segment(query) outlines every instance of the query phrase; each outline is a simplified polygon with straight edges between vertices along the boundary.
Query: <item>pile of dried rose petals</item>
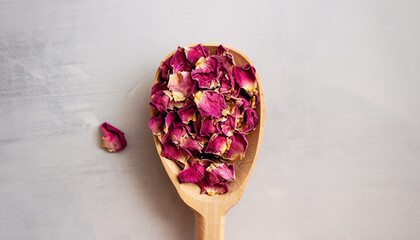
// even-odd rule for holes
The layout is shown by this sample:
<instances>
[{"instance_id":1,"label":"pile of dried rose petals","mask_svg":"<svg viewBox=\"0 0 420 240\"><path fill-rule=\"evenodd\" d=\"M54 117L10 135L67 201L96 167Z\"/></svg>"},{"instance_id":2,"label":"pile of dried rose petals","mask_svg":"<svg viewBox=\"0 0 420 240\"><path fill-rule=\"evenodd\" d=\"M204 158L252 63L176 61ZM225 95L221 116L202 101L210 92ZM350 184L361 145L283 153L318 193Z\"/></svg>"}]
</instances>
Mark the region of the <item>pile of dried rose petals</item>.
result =
<instances>
[{"instance_id":1,"label":"pile of dried rose petals","mask_svg":"<svg viewBox=\"0 0 420 240\"><path fill-rule=\"evenodd\" d=\"M181 183L197 183L201 188L201 194L206 193L210 195L228 193L228 182L235 180L235 173L234 162L243 159L248 146L246 135L256 127L258 118L255 108L259 101L255 68L249 65L235 66L233 56L226 48L221 45L217 47L216 55L212 55L202 44L192 47L178 47L177 51L160 65L162 72L159 82L152 86L150 105L153 110L153 115L150 120L149 127L160 140L163 148L162 157L173 160L180 165L183 169L178 176Z\"/></svg>"}]
</instances>

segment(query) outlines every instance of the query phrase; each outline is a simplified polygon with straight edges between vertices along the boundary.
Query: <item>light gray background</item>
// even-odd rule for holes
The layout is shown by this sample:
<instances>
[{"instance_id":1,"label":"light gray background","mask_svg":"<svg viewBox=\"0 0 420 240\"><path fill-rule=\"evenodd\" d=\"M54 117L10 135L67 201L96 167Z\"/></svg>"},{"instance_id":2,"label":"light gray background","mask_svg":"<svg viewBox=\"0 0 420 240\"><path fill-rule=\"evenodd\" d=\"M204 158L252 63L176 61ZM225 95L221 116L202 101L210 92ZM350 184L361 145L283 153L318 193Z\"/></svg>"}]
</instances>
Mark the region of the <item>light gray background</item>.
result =
<instances>
[{"instance_id":1,"label":"light gray background","mask_svg":"<svg viewBox=\"0 0 420 240\"><path fill-rule=\"evenodd\" d=\"M289 239L294 240L383 239L420 240L420 78L420 1L149 1L64 1L0 0L0 239L103 240L156 239L194 240L194 216L178 197L162 167L147 128L149 91L156 70L162 58L178 46L208 42L230 45L246 53L253 61L262 80L266 99L266 130L258 162L242 199L227 215L225 239ZM129 145L122 153L110 154L100 148L98 125L105 120L125 131Z\"/></svg>"}]
</instances>

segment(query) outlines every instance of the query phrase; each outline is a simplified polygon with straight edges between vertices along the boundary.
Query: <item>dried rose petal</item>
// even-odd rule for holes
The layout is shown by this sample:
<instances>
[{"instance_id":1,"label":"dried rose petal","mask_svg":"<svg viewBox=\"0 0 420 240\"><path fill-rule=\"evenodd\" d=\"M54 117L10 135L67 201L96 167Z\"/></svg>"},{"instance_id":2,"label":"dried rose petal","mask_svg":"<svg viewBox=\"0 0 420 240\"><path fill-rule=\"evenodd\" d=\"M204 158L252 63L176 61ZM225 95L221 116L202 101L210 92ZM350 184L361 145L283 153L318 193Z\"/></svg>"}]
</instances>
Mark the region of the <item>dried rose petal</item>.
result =
<instances>
[{"instance_id":1,"label":"dried rose petal","mask_svg":"<svg viewBox=\"0 0 420 240\"><path fill-rule=\"evenodd\" d=\"M219 122L217 126L218 130L226 136L230 137L231 136L232 136L236 128L236 118L229 116L224 120Z\"/></svg>"},{"instance_id":2,"label":"dried rose petal","mask_svg":"<svg viewBox=\"0 0 420 240\"><path fill-rule=\"evenodd\" d=\"M170 143L167 143L162 145L163 149L161 155L164 157L169 159L178 161L184 164L186 164L187 160L189 159L190 155L182 149L177 147Z\"/></svg>"},{"instance_id":3,"label":"dried rose petal","mask_svg":"<svg viewBox=\"0 0 420 240\"><path fill-rule=\"evenodd\" d=\"M217 183L224 180L230 182L235 180L235 175L234 164L230 164L227 166L226 164L222 163L213 163L208 167L206 168L206 172L210 173L208 174L210 181Z\"/></svg>"},{"instance_id":4,"label":"dried rose petal","mask_svg":"<svg viewBox=\"0 0 420 240\"><path fill-rule=\"evenodd\" d=\"M183 108L178 111L178 115L183 123L188 124L189 121L195 121L196 119L196 115L197 109L196 111L195 105L196 104L192 103L190 105Z\"/></svg>"},{"instance_id":5,"label":"dried rose petal","mask_svg":"<svg viewBox=\"0 0 420 240\"><path fill-rule=\"evenodd\" d=\"M221 156L223 154L229 149L230 144L231 140L227 138L220 135L216 133L210 139L206 147L203 151L204 153L213 154Z\"/></svg>"},{"instance_id":6,"label":"dried rose petal","mask_svg":"<svg viewBox=\"0 0 420 240\"><path fill-rule=\"evenodd\" d=\"M170 92L167 90L160 90L162 91L158 91L156 94L152 95L151 100L149 104L151 107L157 111L162 113L166 113L168 104L172 97Z\"/></svg>"},{"instance_id":7,"label":"dried rose petal","mask_svg":"<svg viewBox=\"0 0 420 240\"><path fill-rule=\"evenodd\" d=\"M165 82L163 83L157 83L152 86L151 95L152 96L156 94L158 92L162 90L168 90L167 85L167 83Z\"/></svg>"},{"instance_id":8,"label":"dried rose petal","mask_svg":"<svg viewBox=\"0 0 420 240\"><path fill-rule=\"evenodd\" d=\"M106 148L109 152L117 152L123 150L127 145L127 143L123 132L109 124L105 122L101 124L100 129L101 129L103 133L102 142L103 140L102 147Z\"/></svg>"},{"instance_id":9,"label":"dried rose petal","mask_svg":"<svg viewBox=\"0 0 420 240\"><path fill-rule=\"evenodd\" d=\"M176 102L181 101L182 101L192 93L194 88L196 87L196 83L192 80L190 72L178 72L177 74L173 74L169 76L168 88L172 91L172 93L173 97Z\"/></svg>"},{"instance_id":10,"label":"dried rose petal","mask_svg":"<svg viewBox=\"0 0 420 240\"><path fill-rule=\"evenodd\" d=\"M198 82L199 89L200 88L213 89L220 86L220 81L217 77L217 70L219 63L217 59L218 58L209 57L205 59L201 58L198 63L197 61L197 66L195 70L193 70L191 74L192 78Z\"/></svg>"},{"instance_id":11,"label":"dried rose petal","mask_svg":"<svg viewBox=\"0 0 420 240\"><path fill-rule=\"evenodd\" d=\"M241 160L245 155L246 150L248 146L248 141L244 135L239 133L234 133L232 137L230 137L231 141L230 148L227 155L228 155L228 159L233 160Z\"/></svg>"},{"instance_id":12,"label":"dried rose petal","mask_svg":"<svg viewBox=\"0 0 420 240\"><path fill-rule=\"evenodd\" d=\"M246 66L240 67L234 66L233 69L233 74L235 77L235 79L240 88L244 89L250 95L258 93L257 89L257 80L256 76L255 69L254 67L248 64Z\"/></svg>"},{"instance_id":13,"label":"dried rose petal","mask_svg":"<svg viewBox=\"0 0 420 240\"><path fill-rule=\"evenodd\" d=\"M180 71L185 71L190 72L192 68L193 65L192 64L186 57L184 50L184 48L178 47L177 51L174 54L171 59L170 64L170 65L173 69L173 74L175 74Z\"/></svg>"},{"instance_id":14,"label":"dried rose petal","mask_svg":"<svg viewBox=\"0 0 420 240\"><path fill-rule=\"evenodd\" d=\"M201 125L200 132L199 132L201 136L206 136L210 137L215 133L217 132L217 129L215 125L215 119L208 118L204 118L203 120L202 118Z\"/></svg>"},{"instance_id":15,"label":"dried rose petal","mask_svg":"<svg viewBox=\"0 0 420 240\"><path fill-rule=\"evenodd\" d=\"M161 114L159 114L155 116L152 116L149 122L148 127L152 130L153 134L158 136L161 135L162 129L162 127L164 123L164 116Z\"/></svg>"},{"instance_id":16,"label":"dried rose petal","mask_svg":"<svg viewBox=\"0 0 420 240\"><path fill-rule=\"evenodd\" d=\"M215 184L212 185L208 183L206 179L202 179L201 181L197 182L201 189L201 194L206 193L211 196L215 195L216 194L223 194L227 192L228 192L228 187L227 183L223 182L222 182Z\"/></svg>"},{"instance_id":17,"label":"dried rose petal","mask_svg":"<svg viewBox=\"0 0 420 240\"><path fill-rule=\"evenodd\" d=\"M197 157L201 152L203 148L203 146L200 141L196 140L191 137L187 135L183 135L185 136L181 139L179 146L182 148L193 157Z\"/></svg>"},{"instance_id":18,"label":"dried rose petal","mask_svg":"<svg viewBox=\"0 0 420 240\"><path fill-rule=\"evenodd\" d=\"M194 183L198 182L204 178L205 174L205 169L198 161L191 163L191 166L186 165L186 167L180 172L179 172L178 176L181 183Z\"/></svg>"},{"instance_id":19,"label":"dried rose petal","mask_svg":"<svg viewBox=\"0 0 420 240\"><path fill-rule=\"evenodd\" d=\"M227 47L226 49L223 45L219 45L217 48L216 53L217 57L222 60L222 61L227 68L232 69L232 68L234 65L234 60L233 55L229 53Z\"/></svg>"},{"instance_id":20,"label":"dried rose petal","mask_svg":"<svg viewBox=\"0 0 420 240\"><path fill-rule=\"evenodd\" d=\"M164 80L168 80L169 75L172 70L172 66L170 64L171 61L173 56L170 56L170 57L161 63L160 68L162 71L162 77Z\"/></svg>"},{"instance_id":21,"label":"dried rose petal","mask_svg":"<svg viewBox=\"0 0 420 240\"><path fill-rule=\"evenodd\" d=\"M254 109L250 108L249 108L244 111L244 118L240 131L244 133L247 133L253 130L256 126L258 121L258 117L256 112Z\"/></svg>"},{"instance_id":22,"label":"dried rose petal","mask_svg":"<svg viewBox=\"0 0 420 240\"><path fill-rule=\"evenodd\" d=\"M222 111L227 107L224 96L214 91L207 90L205 91L199 91L195 94L194 99L195 102L197 106L198 110L203 117L207 117L218 118L222 115Z\"/></svg>"},{"instance_id":23,"label":"dried rose petal","mask_svg":"<svg viewBox=\"0 0 420 240\"><path fill-rule=\"evenodd\" d=\"M187 59L193 64L194 64L202 57L204 57L205 58L209 56L209 51L201 44L199 44L193 47L185 47L185 54Z\"/></svg>"}]
</instances>

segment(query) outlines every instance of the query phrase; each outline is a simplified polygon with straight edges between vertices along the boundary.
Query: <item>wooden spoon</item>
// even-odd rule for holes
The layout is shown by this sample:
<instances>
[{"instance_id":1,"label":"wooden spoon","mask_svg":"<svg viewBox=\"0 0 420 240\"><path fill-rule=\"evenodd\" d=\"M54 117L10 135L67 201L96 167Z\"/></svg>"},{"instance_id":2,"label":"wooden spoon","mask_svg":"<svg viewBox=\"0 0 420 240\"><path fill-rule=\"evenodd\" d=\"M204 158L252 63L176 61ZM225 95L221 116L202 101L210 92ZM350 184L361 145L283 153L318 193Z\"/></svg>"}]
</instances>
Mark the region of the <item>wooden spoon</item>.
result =
<instances>
[{"instance_id":1,"label":"wooden spoon","mask_svg":"<svg viewBox=\"0 0 420 240\"><path fill-rule=\"evenodd\" d=\"M262 140L264 126L265 116L264 97L260 79L257 72L258 89L260 101L256 108L259 119L257 126L247 137L249 144L245 157L239 161L235 161L235 166L236 180L230 183L228 194L210 196L206 194L200 194L200 188L197 184L187 183L180 184L178 177L178 173L182 170L174 161L161 157L162 147L158 137L154 136L155 144L164 167L182 200L193 210L196 220L196 240L224 240L224 234L225 217L228 210L234 206L240 199L249 179L256 161ZM235 65L240 66L247 64L253 65L249 58L240 51L230 47L225 46L234 57ZM219 44L202 44L214 55ZM154 83L158 82L162 71L159 67L154 80ZM175 53L175 51L167 56L164 61Z\"/></svg>"}]
</instances>

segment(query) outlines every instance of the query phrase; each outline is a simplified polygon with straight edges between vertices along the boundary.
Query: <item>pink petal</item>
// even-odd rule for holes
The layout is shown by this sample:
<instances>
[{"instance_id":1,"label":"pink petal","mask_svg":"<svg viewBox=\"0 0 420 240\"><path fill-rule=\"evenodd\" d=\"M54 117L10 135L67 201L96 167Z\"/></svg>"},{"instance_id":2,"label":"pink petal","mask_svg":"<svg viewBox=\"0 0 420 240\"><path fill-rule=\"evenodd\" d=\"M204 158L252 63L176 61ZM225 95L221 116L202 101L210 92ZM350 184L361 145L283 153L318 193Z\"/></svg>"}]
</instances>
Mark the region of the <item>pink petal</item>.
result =
<instances>
[{"instance_id":1,"label":"pink petal","mask_svg":"<svg viewBox=\"0 0 420 240\"><path fill-rule=\"evenodd\" d=\"M241 88L245 90L250 95L258 93L257 89L257 81L256 77L255 68L250 65L246 65L242 67L233 66L233 74L235 78L235 80L239 86Z\"/></svg>"},{"instance_id":2,"label":"pink petal","mask_svg":"<svg viewBox=\"0 0 420 240\"><path fill-rule=\"evenodd\" d=\"M215 119L207 118L203 118L201 122L201 125L200 132L199 132L201 136L206 136L210 137L215 133L217 132L217 129L215 125Z\"/></svg>"},{"instance_id":3,"label":"pink petal","mask_svg":"<svg viewBox=\"0 0 420 240\"><path fill-rule=\"evenodd\" d=\"M156 94L158 92L162 90L168 90L167 86L167 82L162 82L164 83L156 83L152 86L151 95L152 96Z\"/></svg>"},{"instance_id":4,"label":"pink petal","mask_svg":"<svg viewBox=\"0 0 420 240\"><path fill-rule=\"evenodd\" d=\"M231 73L225 66L223 63L221 63L218 69L217 75L217 79L219 80L221 86L219 89L220 92L224 94L232 94L234 91L235 82L233 77Z\"/></svg>"},{"instance_id":5,"label":"pink petal","mask_svg":"<svg viewBox=\"0 0 420 240\"><path fill-rule=\"evenodd\" d=\"M192 80L190 72L178 72L177 74L173 74L169 76L168 88L171 90L175 101L182 101L191 94L195 87L196 87L196 83Z\"/></svg>"},{"instance_id":6,"label":"pink petal","mask_svg":"<svg viewBox=\"0 0 420 240\"><path fill-rule=\"evenodd\" d=\"M117 152L123 150L127 145L127 143L123 132L111 125L105 122L101 124L100 129L101 129L103 133L102 142L103 140L102 147L106 148L109 152Z\"/></svg>"},{"instance_id":7,"label":"pink petal","mask_svg":"<svg viewBox=\"0 0 420 240\"><path fill-rule=\"evenodd\" d=\"M218 155L220 156L226 152L229 148L230 143L230 139L228 140L227 138L217 134L214 134L210 139L206 147L203 152L205 153Z\"/></svg>"},{"instance_id":8,"label":"pink petal","mask_svg":"<svg viewBox=\"0 0 420 240\"><path fill-rule=\"evenodd\" d=\"M234 133L234 135L230 138L232 142L231 143L230 148L228 152L228 158L231 160L241 160L245 155L246 150L248 146L248 141L244 135L239 133Z\"/></svg>"},{"instance_id":9,"label":"pink petal","mask_svg":"<svg viewBox=\"0 0 420 240\"><path fill-rule=\"evenodd\" d=\"M229 164L229 166L228 166L224 163L214 163L207 167L206 170L207 172L211 173L212 181L216 181L219 182L222 180L224 180L230 182L235 180L235 175L234 164ZM217 177L217 181L216 179Z\"/></svg>"},{"instance_id":10,"label":"pink petal","mask_svg":"<svg viewBox=\"0 0 420 240\"><path fill-rule=\"evenodd\" d=\"M196 140L189 136L185 136L187 137L182 138L180 143L179 146L185 150L187 152L193 157L198 157L199 153L200 155L203 148L203 145L197 140Z\"/></svg>"},{"instance_id":11,"label":"pink petal","mask_svg":"<svg viewBox=\"0 0 420 240\"><path fill-rule=\"evenodd\" d=\"M219 63L217 59L212 57L208 57L198 64L195 70L193 70L191 74L192 78L198 82L199 89L200 88L213 89L220 86L220 81L217 77L217 70Z\"/></svg>"},{"instance_id":12,"label":"pink petal","mask_svg":"<svg viewBox=\"0 0 420 240\"><path fill-rule=\"evenodd\" d=\"M189 154L182 149L177 147L170 143L166 143L168 144L162 144L163 148L161 155L166 158L169 159L178 161L185 164L189 158L190 157Z\"/></svg>"},{"instance_id":13,"label":"pink petal","mask_svg":"<svg viewBox=\"0 0 420 240\"><path fill-rule=\"evenodd\" d=\"M235 130L236 126L236 120L234 117L228 116L227 115L226 120L222 121L219 122L217 126L218 130L226 136L230 137L231 136L232 136Z\"/></svg>"},{"instance_id":14,"label":"pink petal","mask_svg":"<svg viewBox=\"0 0 420 240\"><path fill-rule=\"evenodd\" d=\"M194 64L202 57L206 58L207 57L209 56L209 51L201 44L199 44L193 47L185 47L185 51L186 57L192 64Z\"/></svg>"},{"instance_id":15,"label":"pink petal","mask_svg":"<svg viewBox=\"0 0 420 240\"><path fill-rule=\"evenodd\" d=\"M206 90L208 91L199 91L195 94L194 99L195 102L197 106L198 110L202 116L203 117L207 117L218 118L222 115L222 111L227 108L227 107L224 96L214 91Z\"/></svg>"},{"instance_id":16,"label":"pink petal","mask_svg":"<svg viewBox=\"0 0 420 240\"><path fill-rule=\"evenodd\" d=\"M241 132L246 133L252 131L256 126L258 121L258 117L256 112L254 109L250 108L249 108L244 111L244 120L243 120Z\"/></svg>"},{"instance_id":17,"label":"pink petal","mask_svg":"<svg viewBox=\"0 0 420 240\"><path fill-rule=\"evenodd\" d=\"M228 187L227 183L223 182L222 182L212 185L209 184L206 179L202 179L201 181L197 182L201 189L201 194L206 193L211 196L215 195L216 194L223 194L227 192L228 192Z\"/></svg>"},{"instance_id":18,"label":"pink petal","mask_svg":"<svg viewBox=\"0 0 420 240\"><path fill-rule=\"evenodd\" d=\"M231 69L234 65L234 60L233 55L229 53L227 47L226 49L223 45L219 45L217 48L216 53L217 57L221 60L222 60L225 66L229 69Z\"/></svg>"},{"instance_id":19,"label":"pink petal","mask_svg":"<svg viewBox=\"0 0 420 240\"><path fill-rule=\"evenodd\" d=\"M195 162L190 165L192 166L186 166L186 168L180 172L179 172L178 176L181 183L194 183L198 182L204 178L205 174L205 169L198 161Z\"/></svg>"},{"instance_id":20,"label":"pink petal","mask_svg":"<svg viewBox=\"0 0 420 240\"><path fill-rule=\"evenodd\" d=\"M167 132L170 127L171 127L173 122L176 120L177 116L176 112L170 111L172 112L169 112L165 118L165 126L164 131Z\"/></svg>"},{"instance_id":21,"label":"pink petal","mask_svg":"<svg viewBox=\"0 0 420 240\"><path fill-rule=\"evenodd\" d=\"M164 116L161 114L157 114L159 115L152 116L150 119L148 126L152 131L154 135L161 135L162 129L162 127L164 123Z\"/></svg>"},{"instance_id":22,"label":"pink petal","mask_svg":"<svg viewBox=\"0 0 420 240\"><path fill-rule=\"evenodd\" d=\"M197 109L196 111L195 105L196 104L192 103L190 105L181 109L177 112L180 118L183 123L188 124L189 121L195 121L196 119L196 115Z\"/></svg>"},{"instance_id":23,"label":"pink petal","mask_svg":"<svg viewBox=\"0 0 420 240\"><path fill-rule=\"evenodd\" d=\"M175 74L180 71L185 71L190 72L192 68L193 65L192 64L186 57L184 50L184 48L178 47L178 49L174 54L170 62L170 65L173 69L173 74Z\"/></svg>"},{"instance_id":24,"label":"pink petal","mask_svg":"<svg viewBox=\"0 0 420 240\"><path fill-rule=\"evenodd\" d=\"M173 56L171 56L163 62L161 63L160 68L162 71L162 77L164 80L168 80L168 78L172 70L172 66L170 64L171 61Z\"/></svg>"},{"instance_id":25,"label":"pink petal","mask_svg":"<svg viewBox=\"0 0 420 240\"><path fill-rule=\"evenodd\" d=\"M167 112L167 107L170 100L170 92L169 94L167 90L160 90L162 91L158 91L156 94L152 95L151 100L149 104L152 108L158 111L158 112L165 113Z\"/></svg>"}]
</instances>

